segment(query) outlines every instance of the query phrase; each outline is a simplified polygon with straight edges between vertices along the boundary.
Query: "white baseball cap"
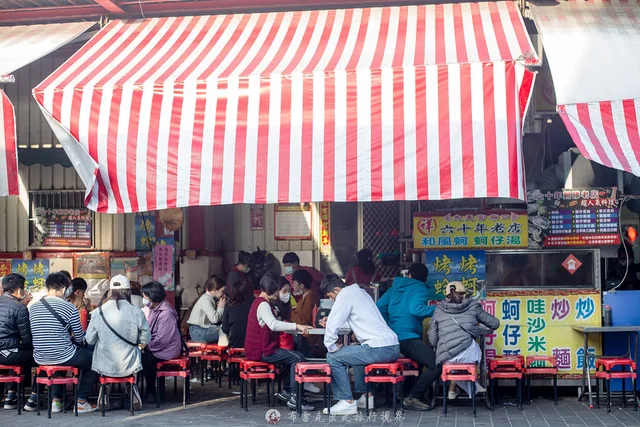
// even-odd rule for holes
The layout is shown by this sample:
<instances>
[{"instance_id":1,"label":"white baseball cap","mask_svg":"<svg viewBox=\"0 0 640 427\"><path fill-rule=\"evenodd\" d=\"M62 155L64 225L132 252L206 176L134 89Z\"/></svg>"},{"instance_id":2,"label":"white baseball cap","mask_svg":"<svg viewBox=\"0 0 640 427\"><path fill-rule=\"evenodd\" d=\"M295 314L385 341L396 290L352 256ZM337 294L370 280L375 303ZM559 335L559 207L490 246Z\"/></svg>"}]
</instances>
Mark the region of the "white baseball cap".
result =
<instances>
[{"instance_id":1,"label":"white baseball cap","mask_svg":"<svg viewBox=\"0 0 640 427\"><path fill-rule=\"evenodd\" d=\"M131 289L130 284L130 282L128 278L122 275L116 275L110 280L110 284L109 289L112 290L129 290Z\"/></svg>"}]
</instances>

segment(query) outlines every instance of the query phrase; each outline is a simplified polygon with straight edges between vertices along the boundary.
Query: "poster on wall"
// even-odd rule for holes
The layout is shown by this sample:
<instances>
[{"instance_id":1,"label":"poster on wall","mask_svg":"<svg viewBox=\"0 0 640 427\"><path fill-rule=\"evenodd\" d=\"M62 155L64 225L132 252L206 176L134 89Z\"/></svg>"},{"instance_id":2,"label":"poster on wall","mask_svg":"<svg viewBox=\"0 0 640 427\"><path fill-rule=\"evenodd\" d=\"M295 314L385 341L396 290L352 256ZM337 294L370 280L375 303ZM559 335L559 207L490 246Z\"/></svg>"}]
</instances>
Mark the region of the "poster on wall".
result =
<instances>
[{"instance_id":1,"label":"poster on wall","mask_svg":"<svg viewBox=\"0 0 640 427\"><path fill-rule=\"evenodd\" d=\"M146 213L145 215L137 214L135 218L136 251L151 250L156 241L156 233L155 235L156 226L155 213Z\"/></svg>"},{"instance_id":2,"label":"poster on wall","mask_svg":"<svg viewBox=\"0 0 640 427\"><path fill-rule=\"evenodd\" d=\"M153 254L153 280L157 281L162 284L167 291L174 291L174 274L173 269L174 265L173 256L173 246L167 245L158 245L154 247Z\"/></svg>"},{"instance_id":3,"label":"poster on wall","mask_svg":"<svg viewBox=\"0 0 640 427\"><path fill-rule=\"evenodd\" d=\"M252 204L251 207L251 230L264 230L264 204Z\"/></svg>"},{"instance_id":4,"label":"poster on wall","mask_svg":"<svg viewBox=\"0 0 640 427\"><path fill-rule=\"evenodd\" d=\"M620 241L617 192L617 188L587 188L583 189L566 189L554 191L546 191L534 190L527 192L527 210L529 217L529 248L536 249L543 247L551 247L619 245Z\"/></svg>"},{"instance_id":5,"label":"poster on wall","mask_svg":"<svg viewBox=\"0 0 640 427\"><path fill-rule=\"evenodd\" d=\"M328 259L331 255L330 228L330 204L327 202L321 202L320 205L320 220L321 224L320 237L320 251L321 255Z\"/></svg>"},{"instance_id":6,"label":"poster on wall","mask_svg":"<svg viewBox=\"0 0 640 427\"><path fill-rule=\"evenodd\" d=\"M153 281L153 253L149 251L147 252L138 252L137 262L138 264L138 281L141 286Z\"/></svg>"},{"instance_id":7,"label":"poster on wall","mask_svg":"<svg viewBox=\"0 0 640 427\"><path fill-rule=\"evenodd\" d=\"M500 319L500 327L492 334L486 336L486 356L487 360L499 355L543 355L556 357L560 374L581 374L585 362L583 334L572 329L575 326L601 326L601 296L599 291L569 291L553 290L546 293L542 291L536 295L528 294L524 292L520 294L511 292L499 293L491 292L482 303L486 311ZM589 345L590 351L596 354L602 354L598 337L593 333ZM591 359L591 369L595 368Z\"/></svg>"},{"instance_id":8,"label":"poster on wall","mask_svg":"<svg viewBox=\"0 0 640 427\"><path fill-rule=\"evenodd\" d=\"M92 248L92 214L87 208L70 209L37 207L35 211L34 234L33 247L58 247L81 248Z\"/></svg>"},{"instance_id":9,"label":"poster on wall","mask_svg":"<svg viewBox=\"0 0 640 427\"><path fill-rule=\"evenodd\" d=\"M5 276L11 273L12 271L12 261L10 260L0 260L0 278Z\"/></svg>"},{"instance_id":10,"label":"poster on wall","mask_svg":"<svg viewBox=\"0 0 640 427\"><path fill-rule=\"evenodd\" d=\"M110 274L109 268L110 266L109 259L109 253L104 252L100 253L92 253L74 254L74 277L80 277L86 279L108 279Z\"/></svg>"},{"instance_id":11,"label":"poster on wall","mask_svg":"<svg viewBox=\"0 0 640 427\"><path fill-rule=\"evenodd\" d=\"M130 258L112 258L110 262L110 273L111 277L118 275L122 275L126 277L131 281L138 281L138 258L132 257Z\"/></svg>"},{"instance_id":12,"label":"poster on wall","mask_svg":"<svg viewBox=\"0 0 640 427\"><path fill-rule=\"evenodd\" d=\"M308 240L312 239L311 228L312 221L311 216L311 207L310 203L304 203L300 204L284 204L276 205L274 214L275 228L275 240Z\"/></svg>"},{"instance_id":13,"label":"poster on wall","mask_svg":"<svg viewBox=\"0 0 640 427\"><path fill-rule=\"evenodd\" d=\"M484 281L486 276L485 257L485 251L476 251L468 250L466 251L430 251L426 252L426 264L429 270L428 283L434 287L436 295L438 299L444 299L446 287L451 281L458 281L463 283L467 289L474 296L480 298L484 298Z\"/></svg>"},{"instance_id":14,"label":"poster on wall","mask_svg":"<svg viewBox=\"0 0 640 427\"><path fill-rule=\"evenodd\" d=\"M35 260L11 260L11 272L22 275L26 280L26 287L33 292L39 291L44 288L46 278L50 272L49 259L39 259Z\"/></svg>"},{"instance_id":15,"label":"poster on wall","mask_svg":"<svg viewBox=\"0 0 640 427\"><path fill-rule=\"evenodd\" d=\"M492 249L523 248L527 247L528 224L526 211L492 211L483 213L473 212L437 213L414 213L414 225L413 237L415 249Z\"/></svg>"}]
</instances>

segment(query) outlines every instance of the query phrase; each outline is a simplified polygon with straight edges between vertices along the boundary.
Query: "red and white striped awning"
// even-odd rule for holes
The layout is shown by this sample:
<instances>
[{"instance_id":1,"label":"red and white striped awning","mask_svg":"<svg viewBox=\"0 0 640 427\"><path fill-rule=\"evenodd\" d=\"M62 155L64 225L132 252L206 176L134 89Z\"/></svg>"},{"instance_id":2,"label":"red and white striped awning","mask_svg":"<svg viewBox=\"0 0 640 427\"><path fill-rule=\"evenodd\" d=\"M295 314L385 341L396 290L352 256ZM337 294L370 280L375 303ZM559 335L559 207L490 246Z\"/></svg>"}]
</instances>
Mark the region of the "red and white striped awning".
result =
<instances>
[{"instance_id":1,"label":"red and white striped awning","mask_svg":"<svg viewBox=\"0 0 640 427\"><path fill-rule=\"evenodd\" d=\"M537 2L531 6L533 17L541 35L551 71L558 105L557 109L577 147L585 157L609 167L630 172L640 177L640 133L638 124L640 120L640 19L640 0L601 0L573 1Z\"/></svg>"},{"instance_id":2,"label":"red and white striped awning","mask_svg":"<svg viewBox=\"0 0 640 427\"><path fill-rule=\"evenodd\" d=\"M325 201L371 201L525 196L520 132L534 77L523 65L538 62L515 2L484 2L477 3L169 18L111 22L66 63L34 90L34 94L88 188L86 205L100 212L130 212L196 205Z\"/></svg>"},{"instance_id":3,"label":"red and white striped awning","mask_svg":"<svg viewBox=\"0 0 640 427\"><path fill-rule=\"evenodd\" d=\"M0 83L7 81L14 71L42 57L68 43L95 24L91 22L0 27ZM19 193L17 158L17 144L14 107L4 92L0 88L0 196L15 195Z\"/></svg>"}]
</instances>

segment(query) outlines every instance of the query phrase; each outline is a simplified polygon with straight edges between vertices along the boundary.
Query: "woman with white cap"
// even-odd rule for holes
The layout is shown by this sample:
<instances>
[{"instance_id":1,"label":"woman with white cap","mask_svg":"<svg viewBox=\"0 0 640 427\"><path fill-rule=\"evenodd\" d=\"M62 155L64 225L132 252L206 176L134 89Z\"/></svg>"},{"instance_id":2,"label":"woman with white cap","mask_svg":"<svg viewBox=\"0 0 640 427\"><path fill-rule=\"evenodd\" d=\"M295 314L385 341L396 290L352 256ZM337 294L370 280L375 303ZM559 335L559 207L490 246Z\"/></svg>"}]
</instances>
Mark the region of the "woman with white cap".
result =
<instances>
[{"instance_id":1,"label":"woman with white cap","mask_svg":"<svg viewBox=\"0 0 640 427\"><path fill-rule=\"evenodd\" d=\"M88 344L96 346L93 353L92 370L101 375L112 377L126 377L135 374L142 369L141 349L149 343L151 336L148 323L142 311L131 303L131 287L130 282L124 275L116 275L110 281L109 290L103 299L104 303L99 306L92 314L85 338ZM134 385L133 392L134 406L140 407L141 401L138 389ZM109 386L105 386L100 392L107 394L105 401L108 403ZM131 390L127 390L127 394L131 399ZM101 405L103 400L101 395L98 400Z\"/></svg>"}]
</instances>

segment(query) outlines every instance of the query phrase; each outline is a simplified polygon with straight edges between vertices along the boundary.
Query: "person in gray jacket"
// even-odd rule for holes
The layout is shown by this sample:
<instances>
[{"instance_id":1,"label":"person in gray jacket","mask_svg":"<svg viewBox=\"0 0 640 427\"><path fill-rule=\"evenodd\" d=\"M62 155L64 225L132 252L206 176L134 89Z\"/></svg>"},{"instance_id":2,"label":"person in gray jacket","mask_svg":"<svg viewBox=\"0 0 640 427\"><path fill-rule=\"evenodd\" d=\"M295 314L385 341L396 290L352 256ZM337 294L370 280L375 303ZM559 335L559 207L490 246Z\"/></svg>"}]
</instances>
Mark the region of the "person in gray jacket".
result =
<instances>
[{"instance_id":1,"label":"person in gray jacket","mask_svg":"<svg viewBox=\"0 0 640 427\"><path fill-rule=\"evenodd\" d=\"M471 364L481 362L481 349L475 340L480 337L478 325L481 324L492 330L498 329L500 325L499 320L485 311L479 302L468 298L468 291L461 282L450 282L445 290L446 300L439 304L430 323L428 334L429 341L436 350L436 364ZM457 384L471 396L472 390L471 381L461 381ZM457 398L453 382L448 394L450 399ZM476 392L482 392L483 388L476 383Z\"/></svg>"},{"instance_id":2,"label":"person in gray jacket","mask_svg":"<svg viewBox=\"0 0 640 427\"><path fill-rule=\"evenodd\" d=\"M193 308L187 322L189 326L189 333L192 341L200 343L214 344L218 343L220 328L226 303L226 297L225 290L226 284L221 277L214 275L208 282L205 287L205 291L199 298Z\"/></svg>"},{"instance_id":3,"label":"person in gray jacket","mask_svg":"<svg viewBox=\"0 0 640 427\"><path fill-rule=\"evenodd\" d=\"M93 311L85 337L87 344L95 346L92 362L92 370L101 375L120 378L133 375L142 370L141 350L150 342L151 336L148 323L141 309L131 304L131 295L130 282L125 276L116 275L111 280L106 302ZM141 400L137 387L133 386L133 392L134 406L140 408ZM107 394L106 400L108 403L109 386L105 386L101 391ZM131 398L131 390L127 389L127 395ZM100 406L103 401L102 396L98 400Z\"/></svg>"}]
</instances>

